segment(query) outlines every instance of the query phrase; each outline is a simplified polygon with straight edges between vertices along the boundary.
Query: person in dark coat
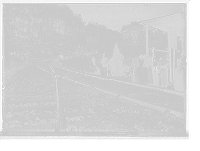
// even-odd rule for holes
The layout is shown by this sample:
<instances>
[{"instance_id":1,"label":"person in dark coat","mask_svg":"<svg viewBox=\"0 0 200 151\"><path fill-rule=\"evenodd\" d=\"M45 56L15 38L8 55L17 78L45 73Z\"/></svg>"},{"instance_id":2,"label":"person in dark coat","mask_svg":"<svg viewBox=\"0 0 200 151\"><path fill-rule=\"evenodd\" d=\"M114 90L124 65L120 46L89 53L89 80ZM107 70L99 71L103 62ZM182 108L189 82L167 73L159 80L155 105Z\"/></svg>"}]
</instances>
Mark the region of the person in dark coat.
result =
<instances>
[{"instance_id":1,"label":"person in dark coat","mask_svg":"<svg viewBox=\"0 0 200 151\"><path fill-rule=\"evenodd\" d=\"M179 63L178 61L177 68L175 69L174 84L175 90L180 91L186 91L186 67L187 65L186 60L186 56L182 56L184 57L181 57Z\"/></svg>"},{"instance_id":2,"label":"person in dark coat","mask_svg":"<svg viewBox=\"0 0 200 151\"><path fill-rule=\"evenodd\" d=\"M110 61L107 57L106 59L106 54L104 51L103 56L101 60L102 67L106 67L107 71L107 76L108 78L111 77L112 73L111 75L111 66Z\"/></svg>"},{"instance_id":3,"label":"person in dark coat","mask_svg":"<svg viewBox=\"0 0 200 151\"><path fill-rule=\"evenodd\" d=\"M98 74L99 74L98 69L96 63L96 59L94 55L92 53L91 58L91 60L94 67L95 73Z\"/></svg>"},{"instance_id":4,"label":"person in dark coat","mask_svg":"<svg viewBox=\"0 0 200 151\"><path fill-rule=\"evenodd\" d=\"M110 60L108 60L107 67L107 76L109 79L112 75L111 71L111 67Z\"/></svg>"},{"instance_id":5,"label":"person in dark coat","mask_svg":"<svg viewBox=\"0 0 200 151\"><path fill-rule=\"evenodd\" d=\"M148 71L148 79L149 83L147 84L154 84L153 78L154 80L153 75L154 75L153 64L153 57L151 57L147 55L140 55L140 59L144 60L143 67L146 67Z\"/></svg>"},{"instance_id":6,"label":"person in dark coat","mask_svg":"<svg viewBox=\"0 0 200 151\"><path fill-rule=\"evenodd\" d=\"M160 59L158 64L159 76L159 85L162 87L167 87L169 83L168 78L168 73L169 63L169 59L167 55L165 55L161 58Z\"/></svg>"},{"instance_id":7,"label":"person in dark coat","mask_svg":"<svg viewBox=\"0 0 200 151\"><path fill-rule=\"evenodd\" d=\"M52 62L52 52L51 48L48 48L49 61L50 62Z\"/></svg>"},{"instance_id":8,"label":"person in dark coat","mask_svg":"<svg viewBox=\"0 0 200 151\"><path fill-rule=\"evenodd\" d=\"M158 61L155 61L154 64L155 69L154 70L154 74L153 79L154 77L153 81L154 79L154 85L157 86L158 86L159 82L159 74L158 65Z\"/></svg>"},{"instance_id":9,"label":"person in dark coat","mask_svg":"<svg viewBox=\"0 0 200 151\"><path fill-rule=\"evenodd\" d=\"M21 50L17 49L16 54L16 61L19 61L20 59L20 51Z\"/></svg>"},{"instance_id":10,"label":"person in dark coat","mask_svg":"<svg viewBox=\"0 0 200 151\"><path fill-rule=\"evenodd\" d=\"M96 66L96 60L94 55L91 55L92 60L91 58L91 60L94 66Z\"/></svg>"},{"instance_id":11,"label":"person in dark coat","mask_svg":"<svg viewBox=\"0 0 200 151\"><path fill-rule=\"evenodd\" d=\"M26 53L26 56L27 62L30 62L29 58L31 54L28 50Z\"/></svg>"},{"instance_id":12,"label":"person in dark coat","mask_svg":"<svg viewBox=\"0 0 200 151\"><path fill-rule=\"evenodd\" d=\"M106 53L104 51L103 56L101 59L101 61L102 67L106 67Z\"/></svg>"}]
</instances>

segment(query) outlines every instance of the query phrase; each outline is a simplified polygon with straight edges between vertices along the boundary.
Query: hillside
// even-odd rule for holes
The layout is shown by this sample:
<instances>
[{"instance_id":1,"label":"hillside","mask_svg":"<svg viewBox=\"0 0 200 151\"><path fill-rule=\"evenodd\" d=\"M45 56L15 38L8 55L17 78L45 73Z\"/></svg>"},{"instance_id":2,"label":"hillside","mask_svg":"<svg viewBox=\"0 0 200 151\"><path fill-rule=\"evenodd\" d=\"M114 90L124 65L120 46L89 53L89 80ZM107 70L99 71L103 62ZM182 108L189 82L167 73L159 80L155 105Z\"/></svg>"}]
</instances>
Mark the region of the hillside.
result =
<instances>
[{"instance_id":1,"label":"hillside","mask_svg":"<svg viewBox=\"0 0 200 151\"><path fill-rule=\"evenodd\" d=\"M4 9L3 14L5 19L5 23L7 39L9 42L8 46L6 46L6 54L9 59L9 53L17 50L16 46L11 48L9 47L16 45L21 40L23 48L19 49L20 53L25 52L24 48L30 48L29 50L31 53L31 57L37 57L42 56L41 51L43 47L46 47L46 42L53 51L53 55L57 55L61 49L65 53L81 55L88 55L92 53L99 53L100 57L103 52L107 52L111 56L116 41L126 41L128 37L123 37L121 33L112 30L103 25L99 25L98 23L91 23L85 24L81 16L74 13L69 7L65 6L42 4L7 4L3 7ZM131 37L135 36L136 40L141 43L134 43L130 44L119 43L119 47L124 54L128 57L135 57L145 53L145 44L142 43L144 41L139 41L137 35L144 35L141 25L137 23L134 23L130 25L131 29L130 33L126 33L126 35L131 35ZM150 34L150 42L153 41L156 43L159 43L158 39L162 39L166 44L166 35L161 32L159 32L154 35L149 30ZM162 45L154 44L150 44L150 47L154 47L160 49L164 49ZM160 53L157 53L155 57L160 58ZM135 29L138 29L137 34L135 33ZM99 61L99 55L98 58Z\"/></svg>"},{"instance_id":2,"label":"hillside","mask_svg":"<svg viewBox=\"0 0 200 151\"><path fill-rule=\"evenodd\" d=\"M116 41L118 41L119 48L123 55L129 60L140 55L141 54L145 54L144 33L143 28L140 24L136 23L131 24L131 26L127 25L127 27L131 27L130 34L129 32L124 35L131 35L125 38L123 34L112 30L103 25L99 25L98 23L91 23L85 24L81 16L74 13L69 7L65 6L61 7L57 5L31 4L22 4L18 5L14 4L13 5L7 4L9 5L4 5L4 17L6 20L5 25L7 41L5 52L6 59L12 58L11 55L14 51L18 51L22 53L26 52L27 50L31 52L31 57L42 57L42 48L47 47L51 48L53 51L53 55L57 56L61 49L65 54L69 54L75 56L79 58L71 61L80 62L80 66L83 62L80 58L83 58L92 54L95 54L96 59L96 63L99 68L101 67L100 61L102 57L102 53L105 52L109 58L111 57L113 52L114 46ZM164 45L158 43L166 43L167 35L157 31L156 35L149 31L149 37L150 46L155 48L165 50ZM137 43L126 43L122 42L133 37L134 36ZM156 52L156 59L158 60L163 54L162 52ZM136 35L142 35L143 38L139 37ZM137 34L133 31L139 32ZM88 59L86 62L91 60Z\"/></svg>"}]
</instances>

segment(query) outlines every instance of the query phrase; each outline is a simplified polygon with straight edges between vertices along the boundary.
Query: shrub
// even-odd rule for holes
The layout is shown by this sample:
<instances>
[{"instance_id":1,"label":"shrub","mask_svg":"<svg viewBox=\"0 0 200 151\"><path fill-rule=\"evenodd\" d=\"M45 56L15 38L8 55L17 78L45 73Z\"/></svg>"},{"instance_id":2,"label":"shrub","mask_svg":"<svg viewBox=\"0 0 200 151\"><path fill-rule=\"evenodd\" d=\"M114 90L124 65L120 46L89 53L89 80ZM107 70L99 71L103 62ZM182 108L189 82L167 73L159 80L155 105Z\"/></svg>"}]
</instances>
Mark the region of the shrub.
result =
<instances>
[{"instance_id":1,"label":"shrub","mask_svg":"<svg viewBox=\"0 0 200 151\"><path fill-rule=\"evenodd\" d=\"M79 70L85 71L89 71L94 70L95 67L94 67L92 63L88 58L81 57L75 56L77 57L74 57L70 59L68 59L63 61L63 65L67 67L71 67L75 68Z\"/></svg>"}]
</instances>

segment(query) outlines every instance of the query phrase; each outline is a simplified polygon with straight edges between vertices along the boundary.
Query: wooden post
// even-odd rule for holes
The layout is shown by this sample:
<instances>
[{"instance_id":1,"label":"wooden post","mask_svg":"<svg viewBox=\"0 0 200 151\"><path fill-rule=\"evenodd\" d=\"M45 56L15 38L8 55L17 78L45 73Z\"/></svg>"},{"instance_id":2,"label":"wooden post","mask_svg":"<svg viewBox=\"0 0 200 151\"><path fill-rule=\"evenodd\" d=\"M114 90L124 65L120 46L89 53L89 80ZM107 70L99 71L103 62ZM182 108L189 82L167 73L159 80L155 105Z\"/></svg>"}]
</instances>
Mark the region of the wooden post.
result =
<instances>
[{"instance_id":1,"label":"wooden post","mask_svg":"<svg viewBox=\"0 0 200 151\"><path fill-rule=\"evenodd\" d=\"M185 11L184 20L183 33L183 42L184 50L184 54L187 58L187 41L186 43L187 38L187 34L186 30L187 24L187 20L186 22L187 16L186 14L187 10L187 5L185 5Z\"/></svg>"},{"instance_id":2,"label":"wooden post","mask_svg":"<svg viewBox=\"0 0 200 151\"><path fill-rule=\"evenodd\" d=\"M170 73L170 79L169 80L171 84L173 82L172 73L172 29L170 26L168 29L168 42L169 56L169 61L170 69L169 67Z\"/></svg>"},{"instance_id":3,"label":"wooden post","mask_svg":"<svg viewBox=\"0 0 200 151\"><path fill-rule=\"evenodd\" d=\"M175 28L175 24L173 24L173 81L174 83L177 79L176 78L176 71L175 73L176 67L175 68L176 63L176 58L177 44L177 33Z\"/></svg>"},{"instance_id":4,"label":"wooden post","mask_svg":"<svg viewBox=\"0 0 200 151\"><path fill-rule=\"evenodd\" d=\"M185 12L183 13L184 19L184 25L182 38L182 42L183 46L182 45L183 51L183 56L184 54L187 58L187 28L186 30L187 26L187 9L185 6Z\"/></svg>"},{"instance_id":5,"label":"wooden post","mask_svg":"<svg viewBox=\"0 0 200 151\"><path fill-rule=\"evenodd\" d=\"M149 47L148 49L149 45L149 38L148 29L148 25L146 23L146 55L149 56Z\"/></svg>"},{"instance_id":6,"label":"wooden post","mask_svg":"<svg viewBox=\"0 0 200 151\"><path fill-rule=\"evenodd\" d=\"M6 54L5 51L6 53L5 48L5 38L6 40L5 33L6 29L5 28L5 19L3 17L3 56L5 60L5 56Z\"/></svg>"}]
</instances>

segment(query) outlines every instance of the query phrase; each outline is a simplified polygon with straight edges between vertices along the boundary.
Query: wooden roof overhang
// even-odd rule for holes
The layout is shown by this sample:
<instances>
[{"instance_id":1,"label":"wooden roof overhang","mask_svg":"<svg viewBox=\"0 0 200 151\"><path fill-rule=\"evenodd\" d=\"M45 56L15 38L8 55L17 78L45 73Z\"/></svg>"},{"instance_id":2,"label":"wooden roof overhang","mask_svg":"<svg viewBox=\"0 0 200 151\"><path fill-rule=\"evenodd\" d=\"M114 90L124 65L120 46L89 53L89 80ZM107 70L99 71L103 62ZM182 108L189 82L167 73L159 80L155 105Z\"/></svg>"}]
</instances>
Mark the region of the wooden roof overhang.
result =
<instances>
[{"instance_id":1,"label":"wooden roof overhang","mask_svg":"<svg viewBox=\"0 0 200 151\"><path fill-rule=\"evenodd\" d=\"M184 12L180 13L175 14L162 17L152 19L141 21L140 22L148 26L148 27L152 27L168 32L169 28L169 27L173 27L175 26L177 30L177 35L181 37L184 36L185 21L185 17L186 17Z\"/></svg>"}]
</instances>

